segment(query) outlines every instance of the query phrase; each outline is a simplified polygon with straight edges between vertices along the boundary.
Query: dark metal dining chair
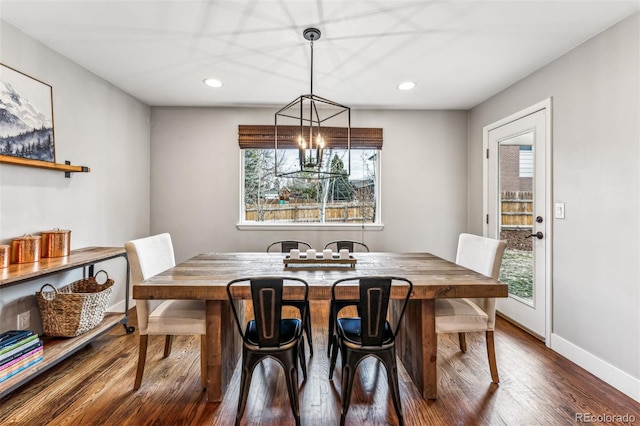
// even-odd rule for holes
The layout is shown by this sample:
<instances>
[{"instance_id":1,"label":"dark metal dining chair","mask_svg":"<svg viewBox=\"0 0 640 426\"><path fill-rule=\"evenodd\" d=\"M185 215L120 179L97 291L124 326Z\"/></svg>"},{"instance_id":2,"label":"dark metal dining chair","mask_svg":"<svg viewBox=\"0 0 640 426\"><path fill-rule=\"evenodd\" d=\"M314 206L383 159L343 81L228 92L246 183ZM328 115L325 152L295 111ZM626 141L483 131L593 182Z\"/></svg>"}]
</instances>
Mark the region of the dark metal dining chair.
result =
<instances>
[{"instance_id":1,"label":"dark metal dining chair","mask_svg":"<svg viewBox=\"0 0 640 426\"><path fill-rule=\"evenodd\" d=\"M299 310L302 316L303 309L306 313L307 318L306 318L304 331L306 335L309 348L310 356L313 356L312 329L311 331L311 317L310 306L307 300L303 305L301 301L289 300L284 300L282 305L291 306ZM271 243L265 251L270 252L274 250L278 250L283 253L288 253L293 249L306 250L312 248L310 244L306 242L298 240L282 240Z\"/></svg>"},{"instance_id":2,"label":"dark metal dining chair","mask_svg":"<svg viewBox=\"0 0 640 426\"><path fill-rule=\"evenodd\" d=\"M330 356L333 342L333 338L336 318L341 310L349 306L356 306L358 301L359 300L339 300L339 301L330 301L329 312L328 325L327 356ZM368 252L370 251L368 246L362 242L353 240L335 240L327 243L324 248L329 248L333 249L336 248L337 250L346 249L351 253L358 250Z\"/></svg>"},{"instance_id":3,"label":"dark metal dining chair","mask_svg":"<svg viewBox=\"0 0 640 426\"><path fill-rule=\"evenodd\" d=\"M281 241L276 241L272 243L267 247L266 251L269 252L276 250L283 253L289 253L293 249L298 249L302 251L305 251L312 248L310 244L304 241L298 240L279 240Z\"/></svg>"},{"instance_id":4,"label":"dark metal dining chair","mask_svg":"<svg viewBox=\"0 0 640 426\"><path fill-rule=\"evenodd\" d=\"M359 241L351 240L336 240L327 243L324 248L326 249L335 247L337 252L343 249L348 249L350 253L356 251L361 251L370 252L369 247L364 243Z\"/></svg>"},{"instance_id":5,"label":"dark metal dining chair","mask_svg":"<svg viewBox=\"0 0 640 426\"><path fill-rule=\"evenodd\" d=\"M252 277L232 280L227 285L227 293L238 330L243 342L242 346L241 375L238 405L235 424L239 425L245 409L253 372L256 366L267 357L274 359L283 367L292 411L296 424L300 426L300 415L298 391L298 360L305 380L307 379L306 365L304 359L304 348L303 329L306 316L304 311L301 318L282 318L283 295L284 287L298 287L295 297L302 302L308 301L308 283L303 279L288 277ZM234 295L235 286L250 284L254 316L243 328L235 303L241 299L241 290Z\"/></svg>"},{"instance_id":6,"label":"dark metal dining chair","mask_svg":"<svg viewBox=\"0 0 640 426\"><path fill-rule=\"evenodd\" d=\"M383 277L369 276L365 277L346 278L335 281L332 287L332 301L338 300L336 290L339 286L349 282L358 282L359 292L358 317L337 319L330 364L329 379L332 380L338 352L340 349L342 364L342 377L341 396L342 404L340 425L344 425L350 402L354 379L360 362L367 357L373 356L379 359L386 368L389 388L400 426L404 424L399 389L397 370L395 338L397 334L412 291L413 285L411 281L405 278L397 277ZM395 318L396 323L394 329L387 319L392 287L406 287L406 292L401 310Z\"/></svg>"}]
</instances>

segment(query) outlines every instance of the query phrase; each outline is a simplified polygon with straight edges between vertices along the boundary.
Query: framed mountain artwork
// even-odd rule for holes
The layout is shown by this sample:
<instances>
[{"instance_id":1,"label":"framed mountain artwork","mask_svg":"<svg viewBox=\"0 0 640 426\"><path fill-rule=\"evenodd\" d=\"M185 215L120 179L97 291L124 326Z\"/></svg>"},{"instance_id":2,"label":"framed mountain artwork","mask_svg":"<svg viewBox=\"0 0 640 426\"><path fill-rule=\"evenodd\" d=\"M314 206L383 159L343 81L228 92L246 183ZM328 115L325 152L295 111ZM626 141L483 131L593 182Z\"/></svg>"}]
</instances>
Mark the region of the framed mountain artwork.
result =
<instances>
[{"instance_id":1,"label":"framed mountain artwork","mask_svg":"<svg viewBox=\"0 0 640 426\"><path fill-rule=\"evenodd\" d=\"M0 155L50 162L55 162L54 128L53 123L53 102L51 86L3 64L0 64Z\"/></svg>"}]
</instances>

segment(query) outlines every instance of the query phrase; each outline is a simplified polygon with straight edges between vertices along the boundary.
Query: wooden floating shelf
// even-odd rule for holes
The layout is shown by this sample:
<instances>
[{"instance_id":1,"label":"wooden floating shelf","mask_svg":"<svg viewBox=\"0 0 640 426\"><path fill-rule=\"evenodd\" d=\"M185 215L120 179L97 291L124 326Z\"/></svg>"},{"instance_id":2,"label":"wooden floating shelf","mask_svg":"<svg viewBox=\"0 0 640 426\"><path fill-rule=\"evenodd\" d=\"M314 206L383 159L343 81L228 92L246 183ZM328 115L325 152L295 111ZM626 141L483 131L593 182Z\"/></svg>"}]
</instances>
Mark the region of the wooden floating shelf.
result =
<instances>
[{"instance_id":1,"label":"wooden floating shelf","mask_svg":"<svg viewBox=\"0 0 640 426\"><path fill-rule=\"evenodd\" d=\"M3 155L0 155L0 163L4 163L24 166L55 170L65 172L65 177L70 177L70 172L90 172L90 168L85 166L72 165L67 162L65 164L22 158Z\"/></svg>"}]
</instances>

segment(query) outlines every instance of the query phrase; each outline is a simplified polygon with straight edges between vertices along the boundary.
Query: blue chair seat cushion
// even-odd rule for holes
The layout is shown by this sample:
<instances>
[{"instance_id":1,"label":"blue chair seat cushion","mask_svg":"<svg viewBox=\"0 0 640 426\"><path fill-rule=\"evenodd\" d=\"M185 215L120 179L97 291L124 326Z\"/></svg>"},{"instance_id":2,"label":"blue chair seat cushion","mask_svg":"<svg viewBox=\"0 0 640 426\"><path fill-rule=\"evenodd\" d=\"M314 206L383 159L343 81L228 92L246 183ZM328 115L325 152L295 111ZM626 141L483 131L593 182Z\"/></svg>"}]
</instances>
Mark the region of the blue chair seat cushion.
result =
<instances>
[{"instance_id":1,"label":"blue chair seat cushion","mask_svg":"<svg viewBox=\"0 0 640 426\"><path fill-rule=\"evenodd\" d=\"M293 341L300 336L302 323L300 319L294 318L281 319L280 324L280 345L285 345ZM255 320L252 320L247 323L245 334L246 339L252 344L259 346L259 342L257 326Z\"/></svg>"},{"instance_id":2,"label":"blue chair seat cushion","mask_svg":"<svg viewBox=\"0 0 640 426\"><path fill-rule=\"evenodd\" d=\"M337 321L338 334L345 339L350 342L357 345L362 345L362 335L361 318L339 318ZM383 345L393 342L393 338L394 338L391 326L387 320L384 324L382 344Z\"/></svg>"}]
</instances>

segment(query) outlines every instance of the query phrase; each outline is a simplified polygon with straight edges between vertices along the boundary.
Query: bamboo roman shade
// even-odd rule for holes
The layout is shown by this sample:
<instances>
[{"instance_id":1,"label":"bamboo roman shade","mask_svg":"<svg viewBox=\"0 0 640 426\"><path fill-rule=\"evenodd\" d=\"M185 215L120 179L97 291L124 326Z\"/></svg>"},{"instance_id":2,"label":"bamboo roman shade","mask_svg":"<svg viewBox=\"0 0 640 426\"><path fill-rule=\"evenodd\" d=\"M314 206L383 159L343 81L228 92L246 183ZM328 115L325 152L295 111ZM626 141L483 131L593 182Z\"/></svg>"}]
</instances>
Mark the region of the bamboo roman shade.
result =
<instances>
[{"instance_id":1,"label":"bamboo roman shade","mask_svg":"<svg viewBox=\"0 0 640 426\"><path fill-rule=\"evenodd\" d=\"M274 147L275 141L275 125L238 125L238 135L239 145L241 149L251 149L270 148ZM382 128L355 128L351 127L351 149L382 149L383 137ZM326 141L328 141L326 148L347 148L347 129L339 127L322 127L322 134ZM278 148L298 148L297 140L300 133L300 126L278 126ZM309 132L308 127L304 127L305 135Z\"/></svg>"}]
</instances>

